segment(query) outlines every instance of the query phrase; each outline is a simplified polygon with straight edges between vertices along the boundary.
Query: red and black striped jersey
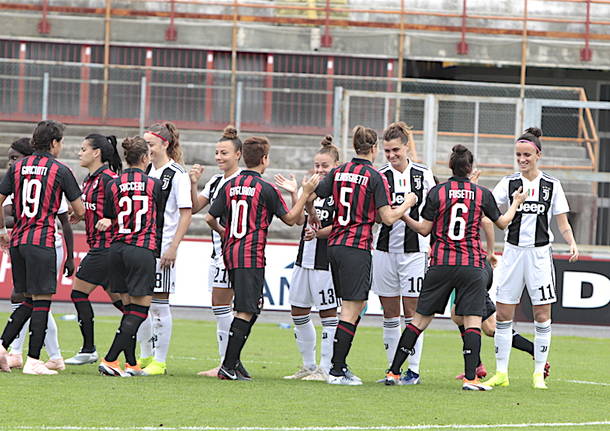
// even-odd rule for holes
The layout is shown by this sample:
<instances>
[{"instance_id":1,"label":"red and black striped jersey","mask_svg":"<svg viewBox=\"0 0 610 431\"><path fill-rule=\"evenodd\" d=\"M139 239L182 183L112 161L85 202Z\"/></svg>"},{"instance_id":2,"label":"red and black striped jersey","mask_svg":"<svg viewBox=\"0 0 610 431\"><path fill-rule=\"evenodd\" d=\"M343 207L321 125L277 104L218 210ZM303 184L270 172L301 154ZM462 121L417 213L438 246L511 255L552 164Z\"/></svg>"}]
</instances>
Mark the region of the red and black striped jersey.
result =
<instances>
[{"instance_id":1,"label":"red and black striped jersey","mask_svg":"<svg viewBox=\"0 0 610 431\"><path fill-rule=\"evenodd\" d=\"M453 177L446 182L440 184L431 189L427 197L425 205L421 214L422 218L433 222L431 245L431 265L453 265L483 267L485 263L485 253L481 244L479 231L482 218L486 216L494 222L499 218L501 214L492 193L487 189L471 182L467 178Z\"/></svg>"},{"instance_id":2,"label":"red and black striped jersey","mask_svg":"<svg viewBox=\"0 0 610 431\"><path fill-rule=\"evenodd\" d=\"M352 161L331 170L320 183L314 193L320 197L327 197L332 194L336 210L334 216L332 229L328 239L328 246L341 245L367 250L371 249L373 236L372 232L378 208L389 205L391 201L387 179L367 160L353 157Z\"/></svg>"},{"instance_id":3,"label":"red and black striped jersey","mask_svg":"<svg viewBox=\"0 0 610 431\"><path fill-rule=\"evenodd\" d=\"M104 217L114 220L112 242L120 242L152 250L157 254L159 253L160 239L162 224L162 216L164 209L161 191L161 182L154 178L150 177L138 168L128 168L118 177L109 181L106 188L106 195L104 205Z\"/></svg>"},{"instance_id":4,"label":"red and black striped jersey","mask_svg":"<svg viewBox=\"0 0 610 431\"><path fill-rule=\"evenodd\" d=\"M88 246L92 249L103 248L109 248L112 240L112 230L102 231L95 228L98 221L104 217L104 204L106 187L109 181L117 177L117 175L105 165L86 177L83 183L83 192L82 197L85 209L85 223Z\"/></svg>"},{"instance_id":5,"label":"red and black striped jersey","mask_svg":"<svg viewBox=\"0 0 610 431\"><path fill-rule=\"evenodd\" d=\"M10 245L14 247L23 244L34 245L51 248L55 248L55 217L60 207L63 193L70 203L80 197L81 191L71 170L49 153L36 152L32 155L26 157L11 166L0 185L0 193L6 196L14 194L13 204L15 215L15 222L11 235Z\"/></svg>"},{"instance_id":6,"label":"red and black striped jersey","mask_svg":"<svg viewBox=\"0 0 610 431\"><path fill-rule=\"evenodd\" d=\"M251 170L243 170L239 175L228 181L219 192L208 213L216 218L223 218L226 222L226 228L223 240L223 257L227 269L246 268L265 268L265 250L268 229L274 216L281 217L288 213L288 209L280 192L276 186L262 179L259 173Z\"/></svg>"}]
</instances>

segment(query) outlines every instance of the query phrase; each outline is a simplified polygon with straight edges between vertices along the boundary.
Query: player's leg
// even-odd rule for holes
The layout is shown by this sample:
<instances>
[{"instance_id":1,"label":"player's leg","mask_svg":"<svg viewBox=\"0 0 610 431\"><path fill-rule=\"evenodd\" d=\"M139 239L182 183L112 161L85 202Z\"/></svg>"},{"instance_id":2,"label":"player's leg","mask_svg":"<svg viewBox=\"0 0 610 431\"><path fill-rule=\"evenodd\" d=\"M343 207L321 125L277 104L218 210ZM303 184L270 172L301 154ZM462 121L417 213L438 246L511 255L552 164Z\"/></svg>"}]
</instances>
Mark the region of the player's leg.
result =
<instances>
[{"instance_id":1,"label":"player's leg","mask_svg":"<svg viewBox=\"0 0 610 431\"><path fill-rule=\"evenodd\" d=\"M66 364L71 365L81 365L95 363L98 359L94 339L94 312L89 297L90 293L98 286L79 278L79 274L85 260L83 260L74 280L74 285L71 294L71 299L77 312L77 318L83 341L82 347L76 355L66 360Z\"/></svg>"},{"instance_id":2,"label":"player's leg","mask_svg":"<svg viewBox=\"0 0 610 431\"><path fill-rule=\"evenodd\" d=\"M8 366L11 368L22 368L23 364L23 346L29 325L28 325L27 321L22 328L18 335L10 345L9 353L7 357L8 361ZM16 293L13 288L11 295L11 313L18 309L25 300L26 302L26 297L20 293Z\"/></svg>"},{"instance_id":3,"label":"player's leg","mask_svg":"<svg viewBox=\"0 0 610 431\"><path fill-rule=\"evenodd\" d=\"M401 307L400 296L378 296L383 310L383 340L389 367L394 357L397 348L401 333L401 322L400 315Z\"/></svg>"},{"instance_id":4,"label":"player's leg","mask_svg":"<svg viewBox=\"0 0 610 431\"><path fill-rule=\"evenodd\" d=\"M59 345L57 325L51 311L49 311L48 316L47 329L44 341L44 346L49 356L49 360L44 365L49 369L59 371L65 370L65 365ZM59 277L60 283L63 276L63 268L64 250L63 244L56 247L56 271Z\"/></svg>"},{"instance_id":5,"label":"player's leg","mask_svg":"<svg viewBox=\"0 0 610 431\"><path fill-rule=\"evenodd\" d=\"M310 285L311 293L314 299L314 303L319 312L322 328L322 333L320 347L320 360L317 372L305 380L327 380L331 366L334 340L339 320L337 316L337 308L339 304L333 283L331 272L327 270L313 270L310 274Z\"/></svg>"}]
</instances>

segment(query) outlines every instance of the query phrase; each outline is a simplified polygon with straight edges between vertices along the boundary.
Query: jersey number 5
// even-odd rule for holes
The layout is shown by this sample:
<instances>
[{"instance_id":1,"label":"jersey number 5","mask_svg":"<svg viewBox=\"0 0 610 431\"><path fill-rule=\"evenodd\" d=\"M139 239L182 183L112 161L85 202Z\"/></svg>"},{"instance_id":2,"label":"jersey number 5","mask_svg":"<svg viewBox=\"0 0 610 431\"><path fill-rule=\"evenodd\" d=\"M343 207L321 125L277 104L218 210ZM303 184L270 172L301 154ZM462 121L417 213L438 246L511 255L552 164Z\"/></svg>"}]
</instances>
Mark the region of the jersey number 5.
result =
<instances>
[{"instance_id":1,"label":"jersey number 5","mask_svg":"<svg viewBox=\"0 0 610 431\"><path fill-rule=\"evenodd\" d=\"M351 207L351 203L348 199L348 194L353 193L352 189L348 187L341 187L340 192L340 203L345 209L345 215L340 215L337 220L340 225L345 226L349 224L350 218Z\"/></svg>"},{"instance_id":2,"label":"jersey number 5","mask_svg":"<svg viewBox=\"0 0 610 431\"><path fill-rule=\"evenodd\" d=\"M25 179L23 183L22 200L22 205L23 207L21 215L30 218L35 217L39 209L42 185L39 179Z\"/></svg>"},{"instance_id":3,"label":"jersey number 5","mask_svg":"<svg viewBox=\"0 0 610 431\"><path fill-rule=\"evenodd\" d=\"M231 203L232 215L231 213L230 236L235 238L240 239L244 237L246 233L247 221L248 208L247 201L243 200L235 201L234 199Z\"/></svg>"},{"instance_id":4,"label":"jersey number 5","mask_svg":"<svg viewBox=\"0 0 610 431\"><path fill-rule=\"evenodd\" d=\"M119 201L119 206L122 210L118 215L118 219L119 233L127 234L140 231L142 227L142 216L147 213L149 209L148 200L148 196L140 196L136 195L131 197L127 196L123 196ZM133 202L138 201L142 202L141 208L135 213L135 226L133 230L129 227L126 227L125 218L130 216L133 211Z\"/></svg>"},{"instance_id":5,"label":"jersey number 5","mask_svg":"<svg viewBox=\"0 0 610 431\"><path fill-rule=\"evenodd\" d=\"M463 203L457 203L452 206L450 218L449 228L448 235L451 240L458 241L464 239L465 235L466 225L466 221L463 216L468 212L468 207ZM455 232L457 227L457 233Z\"/></svg>"}]
</instances>

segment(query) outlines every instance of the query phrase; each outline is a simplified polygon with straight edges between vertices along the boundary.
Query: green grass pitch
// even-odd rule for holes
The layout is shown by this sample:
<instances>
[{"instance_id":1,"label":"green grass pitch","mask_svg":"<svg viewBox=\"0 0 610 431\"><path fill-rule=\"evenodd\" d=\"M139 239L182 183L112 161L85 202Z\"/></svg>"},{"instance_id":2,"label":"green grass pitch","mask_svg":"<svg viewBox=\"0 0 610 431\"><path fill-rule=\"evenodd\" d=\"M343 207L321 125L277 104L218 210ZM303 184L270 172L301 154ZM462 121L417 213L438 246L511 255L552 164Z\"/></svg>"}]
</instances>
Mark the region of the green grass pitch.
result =
<instances>
[{"instance_id":1,"label":"green grass pitch","mask_svg":"<svg viewBox=\"0 0 610 431\"><path fill-rule=\"evenodd\" d=\"M422 362L423 385L409 387L387 387L373 382L384 375L385 361L380 328L359 327L349 360L352 370L366 382L361 387L336 387L320 382L288 381L281 378L295 371L301 362L291 329L284 329L276 324L256 324L242 357L255 380L251 382L230 382L195 376L197 372L217 365L214 321L176 320L168 365L168 375L159 377L113 378L99 376L95 365L68 368L58 376L25 376L18 371L0 375L0 430L18 429L60 429L64 427L125 430L146 427L153 429L192 427L226 428L255 427L266 429L345 427L418 429L409 427L426 425L435 426L427 429L459 429L457 425L537 424L570 423L581 424L577 429L610 430L610 423L582 426L582 423L610 421L610 376L608 370L608 339L553 337L550 360L552 365L548 391L534 391L530 385L533 362L529 355L513 350L511 357L511 386L486 393L463 392L453 377L462 370L461 341L457 331L427 331ZM64 357L68 357L79 347L80 335L76 322L59 320L56 315ZM118 324L118 317L96 317L97 350L103 355L108 347ZM494 370L493 340L484 337L482 357L490 372ZM527 426L528 431L558 428L551 425ZM574 383L569 380L599 383L595 384ZM0 313L2 322L8 316Z\"/></svg>"}]
</instances>

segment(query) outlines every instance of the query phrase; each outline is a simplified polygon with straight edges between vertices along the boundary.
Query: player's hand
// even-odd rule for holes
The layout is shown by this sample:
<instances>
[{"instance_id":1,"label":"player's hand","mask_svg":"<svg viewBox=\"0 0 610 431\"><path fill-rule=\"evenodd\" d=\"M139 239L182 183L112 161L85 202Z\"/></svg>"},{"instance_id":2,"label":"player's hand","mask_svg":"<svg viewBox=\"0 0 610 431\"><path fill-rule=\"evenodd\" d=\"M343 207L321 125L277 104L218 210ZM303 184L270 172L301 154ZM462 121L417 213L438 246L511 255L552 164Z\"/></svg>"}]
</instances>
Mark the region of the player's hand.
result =
<instances>
[{"instance_id":1,"label":"player's hand","mask_svg":"<svg viewBox=\"0 0 610 431\"><path fill-rule=\"evenodd\" d=\"M471 173L471 174L469 178L472 183L477 184L478 184L479 179L481 174L481 171L478 169L474 169Z\"/></svg>"},{"instance_id":2,"label":"player's hand","mask_svg":"<svg viewBox=\"0 0 610 431\"><path fill-rule=\"evenodd\" d=\"M305 230L304 237L303 236L304 241L310 241L316 238L316 230L309 226L307 226Z\"/></svg>"},{"instance_id":3,"label":"player's hand","mask_svg":"<svg viewBox=\"0 0 610 431\"><path fill-rule=\"evenodd\" d=\"M191 182L191 184L195 184L196 185L200 179L204 171L204 167L198 164L194 164L189 171L189 178Z\"/></svg>"},{"instance_id":4,"label":"player's hand","mask_svg":"<svg viewBox=\"0 0 610 431\"><path fill-rule=\"evenodd\" d=\"M112 221L111 220L107 218L102 218L104 219L100 219L96 224L95 228L100 231L104 231L108 230L111 226L112 225Z\"/></svg>"},{"instance_id":5,"label":"player's hand","mask_svg":"<svg viewBox=\"0 0 610 431\"><path fill-rule=\"evenodd\" d=\"M70 211L68 215L69 215L69 223L72 224L76 224L82 220L82 218L77 216L74 211Z\"/></svg>"},{"instance_id":6,"label":"player's hand","mask_svg":"<svg viewBox=\"0 0 610 431\"><path fill-rule=\"evenodd\" d=\"M576 244L572 244L570 247L570 255L569 262L572 263L576 262L579 258L579 252Z\"/></svg>"},{"instance_id":7,"label":"player's hand","mask_svg":"<svg viewBox=\"0 0 610 431\"><path fill-rule=\"evenodd\" d=\"M312 193L313 193L316 188L319 184L320 178L319 174L313 174L309 179L305 176L302 181L303 193L308 196Z\"/></svg>"},{"instance_id":8,"label":"player's hand","mask_svg":"<svg viewBox=\"0 0 610 431\"><path fill-rule=\"evenodd\" d=\"M64 270L63 272L66 277L71 277L74 273L75 268L74 259L72 258L67 258L64 265Z\"/></svg>"},{"instance_id":9,"label":"player's hand","mask_svg":"<svg viewBox=\"0 0 610 431\"><path fill-rule=\"evenodd\" d=\"M417 196L415 193L411 192L405 196L405 203L407 203L407 207L411 208L412 207L417 204L418 200Z\"/></svg>"},{"instance_id":10,"label":"player's hand","mask_svg":"<svg viewBox=\"0 0 610 431\"><path fill-rule=\"evenodd\" d=\"M8 234L8 233L4 234L0 234L0 247L4 250L8 250L10 242L10 238Z\"/></svg>"},{"instance_id":11,"label":"player's hand","mask_svg":"<svg viewBox=\"0 0 610 431\"><path fill-rule=\"evenodd\" d=\"M296 177L292 174L289 175L289 179L280 174L276 174L274 178L276 185L281 188L290 193L296 193L298 186L296 179Z\"/></svg>"},{"instance_id":12,"label":"player's hand","mask_svg":"<svg viewBox=\"0 0 610 431\"><path fill-rule=\"evenodd\" d=\"M177 254L177 250L174 246L170 246L162 256L161 255L160 264L161 268L169 268L174 266L176 260Z\"/></svg>"},{"instance_id":13,"label":"player's hand","mask_svg":"<svg viewBox=\"0 0 610 431\"><path fill-rule=\"evenodd\" d=\"M518 204L519 205L526 201L527 195L527 193L523 191L523 187L518 187L520 188L513 193L513 198Z\"/></svg>"},{"instance_id":14,"label":"player's hand","mask_svg":"<svg viewBox=\"0 0 610 431\"><path fill-rule=\"evenodd\" d=\"M498 263L497 255L496 257L495 254L491 253L487 255L487 260L490 265L491 265L492 269L495 269Z\"/></svg>"}]
</instances>

